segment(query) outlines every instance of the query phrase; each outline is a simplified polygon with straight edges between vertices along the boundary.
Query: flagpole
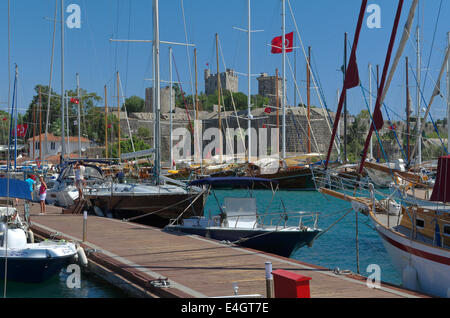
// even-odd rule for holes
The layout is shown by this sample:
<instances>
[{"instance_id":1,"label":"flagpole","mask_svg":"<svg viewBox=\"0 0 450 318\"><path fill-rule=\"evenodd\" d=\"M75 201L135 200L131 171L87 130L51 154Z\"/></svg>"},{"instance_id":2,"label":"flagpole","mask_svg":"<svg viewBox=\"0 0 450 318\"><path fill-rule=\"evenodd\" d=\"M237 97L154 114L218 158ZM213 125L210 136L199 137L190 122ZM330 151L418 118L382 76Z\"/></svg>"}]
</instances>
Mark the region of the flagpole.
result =
<instances>
[{"instance_id":1,"label":"flagpole","mask_svg":"<svg viewBox=\"0 0 450 318\"><path fill-rule=\"evenodd\" d=\"M282 0L282 51L283 57L282 66L283 70L282 81L283 94L282 99L282 158L285 159L286 157L286 109L285 111L286 105L286 65L285 61L286 57L285 42L285 0Z\"/></svg>"},{"instance_id":2,"label":"flagpole","mask_svg":"<svg viewBox=\"0 0 450 318\"><path fill-rule=\"evenodd\" d=\"M247 162L251 162L251 144L252 146L251 137L251 83L251 30L251 9L250 0L247 1L248 7L248 144L247 148L248 154L248 158Z\"/></svg>"},{"instance_id":3,"label":"flagpole","mask_svg":"<svg viewBox=\"0 0 450 318\"><path fill-rule=\"evenodd\" d=\"M65 110L65 106L64 99L65 101L64 84L64 0L61 0L61 12L60 10L61 16L61 146L62 148L61 153L63 161L66 153L65 138L65 120L64 116Z\"/></svg>"}]
</instances>

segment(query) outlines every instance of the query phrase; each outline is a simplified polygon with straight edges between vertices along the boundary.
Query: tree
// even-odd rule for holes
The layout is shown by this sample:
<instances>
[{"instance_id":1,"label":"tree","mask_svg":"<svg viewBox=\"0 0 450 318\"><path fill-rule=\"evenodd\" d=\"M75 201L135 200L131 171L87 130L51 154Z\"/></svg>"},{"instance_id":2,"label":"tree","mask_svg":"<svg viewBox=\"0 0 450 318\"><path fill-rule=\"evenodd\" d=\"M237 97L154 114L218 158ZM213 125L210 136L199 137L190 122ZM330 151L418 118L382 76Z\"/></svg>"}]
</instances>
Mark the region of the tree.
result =
<instances>
[{"instance_id":1,"label":"tree","mask_svg":"<svg viewBox=\"0 0 450 318\"><path fill-rule=\"evenodd\" d=\"M122 110L126 110L129 115L129 113L138 112L143 112L145 104L145 100L140 97L136 96L131 96L125 100L125 104L122 108Z\"/></svg>"},{"instance_id":2,"label":"tree","mask_svg":"<svg viewBox=\"0 0 450 318\"><path fill-rule=\"evenodd\" d=\"M136 152L141 150L150 149L150 145L149 145L142 139L138 137L134 136L132 137L134 146ZM121 154L134 152L133 151L133 149L130 138L126 140L121 140L120 144ZM108 147L108 153L109 151L108 157L111 158L118 158L118 143L116 142L110 147Z\"/></svg>"}]
</instances>

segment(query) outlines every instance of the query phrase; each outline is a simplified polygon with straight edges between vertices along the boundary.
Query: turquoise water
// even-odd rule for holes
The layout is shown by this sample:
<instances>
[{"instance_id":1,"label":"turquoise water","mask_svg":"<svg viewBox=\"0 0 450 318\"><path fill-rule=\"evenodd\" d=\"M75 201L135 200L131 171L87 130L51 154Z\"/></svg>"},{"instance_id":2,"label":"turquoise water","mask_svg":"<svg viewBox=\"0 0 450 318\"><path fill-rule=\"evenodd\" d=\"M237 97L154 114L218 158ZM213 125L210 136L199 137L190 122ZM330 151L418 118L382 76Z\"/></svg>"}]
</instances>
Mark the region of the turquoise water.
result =
<instances>
[{"instance_id":1,"label":"turquoise water","mask_svg":"<svg viewBox=\"0 0 450 318\"><path fill-rule=\"evenodd\" d=\"M105 282L96 276L85 272L81 272L80 283L80 288L69 288L67 284L70 273L67 273L64 268L59 274L42 283L36 284L31 284L8 281L6 285L6 298L118 298L129 297L119 289ZM3 297L4 293L4 281L0 279L0 297Z\"/></svg>"},{"instance_id":2,"label":"turquoise water","mask_svg":"<svg viewBox=\"0 0 450 318\"><path fill-rule=\"evenodd\" d=\"M356 241L356 225L355 214L353 210L329 230L315 241L312 247L303 247L292 254L291 258L308 263L317 265L332 269L337 267L341 270L349 270L357 274ZM266 211L267 206L270 205L267 211L282 211L284 206L287 211L306 211L319 213L318 225L322 230L326 229L346 213L351 207L350 203L313 191L278 191L272 203L272 192L268 190L254 190L253 195L257 200L258 211ZM394 266L380 238L371 225L368 217L358 213L359 266L361 275L368 276L373 272L366 272L368 265L373 264L379 265L381 269L381 281L401 285L401 276ZM249 191L239 190L215 190L218 201L222 203L224 197L241 197L249 195ZM217 205L216 200L212 194L208 199L206 206L205 213L217 214Z\"/></svg>"}]
</instances>

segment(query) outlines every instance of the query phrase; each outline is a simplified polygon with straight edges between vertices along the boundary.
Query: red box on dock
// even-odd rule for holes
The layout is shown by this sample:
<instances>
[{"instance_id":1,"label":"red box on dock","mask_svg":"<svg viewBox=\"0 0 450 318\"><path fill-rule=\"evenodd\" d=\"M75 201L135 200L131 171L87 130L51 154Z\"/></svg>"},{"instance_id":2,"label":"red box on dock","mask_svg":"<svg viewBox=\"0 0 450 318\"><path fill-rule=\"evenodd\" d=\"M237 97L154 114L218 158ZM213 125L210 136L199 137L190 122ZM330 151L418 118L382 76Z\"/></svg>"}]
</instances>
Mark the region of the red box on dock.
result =
<instances>
[{"instance_id":1,"label":"red box on dock","mask_svg":"<svg viewBox=\"0 0 450 318\"><path fill-rule=\"evenodd\" d=\"M274 280L274 286L275 298L310 298L310 291L309 282L312 278L290 272L282 269L279 269L272 272Z\"/></svg>"}]
</instances>

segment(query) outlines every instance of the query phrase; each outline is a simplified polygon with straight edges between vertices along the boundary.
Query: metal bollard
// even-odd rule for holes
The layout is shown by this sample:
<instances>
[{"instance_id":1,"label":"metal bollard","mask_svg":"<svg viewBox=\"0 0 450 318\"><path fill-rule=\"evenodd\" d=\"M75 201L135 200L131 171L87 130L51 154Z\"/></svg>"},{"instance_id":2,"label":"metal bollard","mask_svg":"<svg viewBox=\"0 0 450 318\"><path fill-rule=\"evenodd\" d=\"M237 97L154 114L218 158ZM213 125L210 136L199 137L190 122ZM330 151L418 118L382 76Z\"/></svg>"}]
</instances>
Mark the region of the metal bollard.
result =
<instances>
[{"instance_id":1,"label":"metal bollard","mask_svg":"<svg viewBox=\"0 0 450 318\"><path fill-rule=\"evenodd\" d=\"M272 271L272 263L270 262L266 262L265 264L265 268L266 288L266 297L269 298L274 298L274 287Z\"/></svg>"},{"instance_id":2,"label":"metal bollard","mask_svg":"<svg viewBox=\"0 0 450 318\"><path fill-rule=\"evenodd\" d=\"M84 242L86 241L87 229L87 211L84 211L83 218L83 237L82 241Z\"/></svg>"}]
</instances>

